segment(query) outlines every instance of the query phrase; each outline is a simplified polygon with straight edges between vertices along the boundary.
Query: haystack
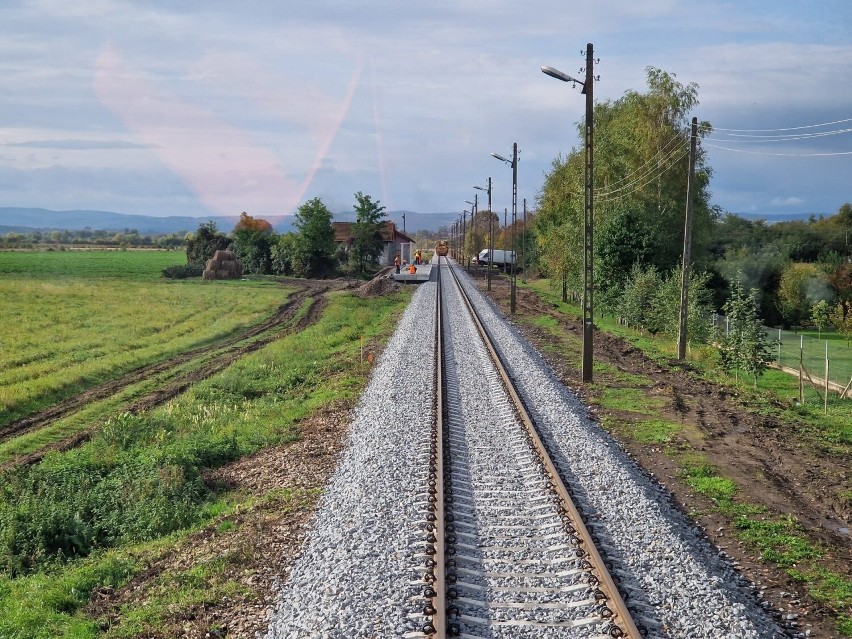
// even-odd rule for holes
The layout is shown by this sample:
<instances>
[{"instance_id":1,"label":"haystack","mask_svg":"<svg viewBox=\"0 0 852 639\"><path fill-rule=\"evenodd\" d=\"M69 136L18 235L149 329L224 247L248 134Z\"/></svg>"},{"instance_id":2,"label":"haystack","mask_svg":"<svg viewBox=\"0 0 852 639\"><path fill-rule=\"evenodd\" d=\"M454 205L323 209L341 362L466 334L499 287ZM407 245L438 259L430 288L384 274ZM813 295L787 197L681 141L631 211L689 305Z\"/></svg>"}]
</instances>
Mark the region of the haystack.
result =
<instances>
[{"instance_id":1,"label":"haystack","mask_svg":"<svg viewBox=\"0 0 852 639\"><path fill-rule=\"evenodd\" d=\"M204 280L239 279L242 275L242 266L232 251L222 250L217 250L212 258L207 261L202 276Z\"/></svg>"}]
</instances>

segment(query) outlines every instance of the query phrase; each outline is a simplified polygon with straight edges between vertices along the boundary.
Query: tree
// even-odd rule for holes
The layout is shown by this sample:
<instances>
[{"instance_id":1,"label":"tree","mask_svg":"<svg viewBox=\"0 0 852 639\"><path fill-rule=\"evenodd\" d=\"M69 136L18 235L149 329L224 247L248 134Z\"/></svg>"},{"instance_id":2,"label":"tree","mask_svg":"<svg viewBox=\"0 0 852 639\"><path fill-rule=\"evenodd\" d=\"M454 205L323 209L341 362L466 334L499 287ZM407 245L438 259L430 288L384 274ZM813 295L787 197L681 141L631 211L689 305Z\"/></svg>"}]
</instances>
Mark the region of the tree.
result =
<instances>
[{"instance_id":1,"label":"tree","mask_svg":"<svg viewBox=\"0 0 852 639\"><path fill-rule=\"evenodd\" d=\"M243 231L266 233L270 233L274 230L272 226L267 220L250 216L246 212L242 212L239 220L235 226L234 231L235 233Z\"/></svg>"},{"instance_id":2,"label":"tree","mask_svg":"<svg viewBox=\"0 0 852 639\"><path fill-rule=\"evenodd\" d=\"M241 263L245 273L264 274L271 274L271 247L273 243L273 231L272 226L268 221L258 218L254 218L243 211L233 231L233 249L236 256Z\"/></svg>"},{"instance_id":3,"label":"tree","mask_svg":"<svg viewBox=\"0 0 852 639\"><path fill-rule=\"evenodd\" d=\"M273 274L289 276L294 274L294 262L297 251L298 236L291 232L275 236L271 248L271 270Z\"/></svg>"},{"instance_id":4,"label":"tree","mask_svg":"<svg viewBox=\"0 0 852 639\"><path fill-rule=\"evenodd\" d=\"M827 279L829 284L841 302L852 300L852 263L842 263L833 271L828 274Z\"/></svg>"},{"instance_id":5,"label":"tree","mask_svg":"<svg viewBox=\"0 0 852 639\"><path fill-rule=\"evenodd\" d=\"M186 246L187 264L199 266L203 267L208 259L212 258L214 254L217 250L226 250L232 241L226 236L218 231L218 227L213 220L209 220L200 224L194 235L187 235L185 242Z\"/></svg>"},{"instance_id":6,"label":"tree","mask_svg":"<svg viewBox=\"0 0 852 639\"><path fill-rule=\"evenodd\" d=\"M336 248L332 223L333 214L319 198L313 198L299 207L295 216L295 226L297 230L293 247L292 264L293 272L297 275L307 277L326 277L333 274L336 262L335 255Z\"/></svg>"},{"instance_id":7,"label":"tree","mask_svg":"<svg viewBox=\"0 0 852 639\"><path fill-rule=\"evenodd\" d=\"M384 242L380 234L383 219L386 215L384 206L380 206L378 201L373 202L370 196L359 191L355 195L356 203L354 207L356 214L356 220L352 228L352 244L350 252L350 264L354 273L361 277L366 274L370 265L374 264L384 249Z\"/></svg>"},{"instance_id":8,"label":"tree","mask_svg":"<svg viewBox=\"0 0 852 639\"><path fill-rule=\"evenodd\" d=\"M698 103L696 85L678 83L675 75L649 66L647 70L647 92L628 91L620 99L596 105L594 116L596 133L595 188L595 256L596 281L604 301L616 298L635 262L643 266L655 266L660 273L668 272L679 264L682 250L682 236L683 222L688 172L689 114ZM584 154L583 148L576 148L564 159L558 157L544 183L537 205L536 230L540 261L552 274L576 266L567 264L566 255L583 256ZM711 228L718 214L709 203L709 181L711 173L704 151L699 148L696 163L692 255L699 268L707 263ZM571 230L571 243L549 248L545 234L563 227ZM700 136L710 131L709 123L701 123ZM585 121L578 124L581 140L585 129Z\"/></svg>"},{"instance_id":9,"label":"tree","mask_svg":"<svg viewBox=\"0 0 852 639\"><path fill-rule=\"evenodd\" d=\"M843 335L848 347L852 333L852 306L849 301L845 301L836 305L833 312L830 317L830 322L837 332Z\"/></svg>"},{"instance_id":10,"label":"tree","mask_svg":"<svg viewBox=\"0 0 852 639\"><path fill-rule=\"evenodd\" d=\"M656 268L652 266L643 268L636 262L632 268L619 303L618 310L619 318L629 326L654 333L658 332L659 328L654 316L656 306L653 302L658 295L661 285L661 278Z\"/></svg>"},{"instance_id":11,"label":"tree","mask_svg":"<svg viewBox=\"0 0 852 639\"><path fill-rule=\"evenodd\" d=\"M732 284L731 299L723 306L728 320L728 333L719 337L721 363L726 372L734 372L737 378L739 369L753 376L756 388L757 378L762 375L771 360L771 341L765 330L758 314L758 291L752 288L747 295L743 288L741 280L738 276Z\"/></svg>"},{"instance_id":12,"label":"tree","mask_svg":"<svg viewBox=\"0 0 852 639\"><path fill-rule=\"evenodd\" d=\"M803 263L791 263L783 270L778 289L778 306L782 316L787 324L796 327L802 326L809 318L813 299L818 295L826 295L828 287L819 276L817 267L813 264Z\"/></svg>"},{"instance_id":13,"label":"tree","mask_svg":"<svg viewBox=\"0 0 852 639\"><path fill-rule=\"evenodd\" d=\"M831 310L828 303L824 298L812 305L810 319L814 326L816 326L818 330L818 337L821 337L821 331L828 327L831 323Z\"/></svg>"}]
</instances>

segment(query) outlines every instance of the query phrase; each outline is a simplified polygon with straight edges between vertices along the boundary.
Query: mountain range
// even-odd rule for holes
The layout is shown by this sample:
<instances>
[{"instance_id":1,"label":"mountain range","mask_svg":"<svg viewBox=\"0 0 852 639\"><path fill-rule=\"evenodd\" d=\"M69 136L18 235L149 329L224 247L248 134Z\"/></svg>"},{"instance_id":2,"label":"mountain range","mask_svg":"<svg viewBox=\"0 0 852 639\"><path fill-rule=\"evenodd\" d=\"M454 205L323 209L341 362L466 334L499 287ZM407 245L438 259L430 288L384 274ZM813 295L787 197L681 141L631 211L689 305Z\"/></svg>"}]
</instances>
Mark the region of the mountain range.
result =
<instances>
[{"instance_id":1,"label":"mountain range","mask_svg":"<svg viewBox=\"0 0 852 639\"><path fill-rule=\"evenodd\" d=\"M214 217L172 216L163 217L90 210L71 210L59 211L37 208L0 207L0 233L61 230L97 230L120 231L132 229L144 235L158 235L194 231L202 223L212 219L220 230L226 232L230 231L239 219L239 215ZM419 230L436 231L442 226L448 226L458 218L459 213L419 213L408 211L388 211L387 219L394 221L401 231L405 215L404 228L411 233ZM269 216L264 218L272 224L275 230L282 233L293 230L294 216ZM334 213L334 221L355 221L354 211Z\"/></svg>"}]
</instances>

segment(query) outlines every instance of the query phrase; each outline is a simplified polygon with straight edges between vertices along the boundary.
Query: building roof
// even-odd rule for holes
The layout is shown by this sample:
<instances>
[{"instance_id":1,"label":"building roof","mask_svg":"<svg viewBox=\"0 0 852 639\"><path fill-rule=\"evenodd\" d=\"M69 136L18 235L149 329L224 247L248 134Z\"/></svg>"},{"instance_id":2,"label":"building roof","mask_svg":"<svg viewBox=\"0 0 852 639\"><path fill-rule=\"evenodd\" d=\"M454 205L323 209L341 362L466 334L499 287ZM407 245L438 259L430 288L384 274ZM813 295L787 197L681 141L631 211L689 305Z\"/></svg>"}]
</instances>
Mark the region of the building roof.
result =
<instances>
[{"instance_id":1,"label":"building roof","mask_svg":"<svg viewBox=\"0 0 852 639\"><path fill-rule=\"evenodd\" d=\"M396 224L391 221L384 221L379 229L379 233L383 241L387 243L402 242L410 242L414 243L414 240L397 229ZM355 222L332 222L332 226L334 234L334 241L338 243L349 242L352 238L352 228Z\"/></svg>"}]
</instances>

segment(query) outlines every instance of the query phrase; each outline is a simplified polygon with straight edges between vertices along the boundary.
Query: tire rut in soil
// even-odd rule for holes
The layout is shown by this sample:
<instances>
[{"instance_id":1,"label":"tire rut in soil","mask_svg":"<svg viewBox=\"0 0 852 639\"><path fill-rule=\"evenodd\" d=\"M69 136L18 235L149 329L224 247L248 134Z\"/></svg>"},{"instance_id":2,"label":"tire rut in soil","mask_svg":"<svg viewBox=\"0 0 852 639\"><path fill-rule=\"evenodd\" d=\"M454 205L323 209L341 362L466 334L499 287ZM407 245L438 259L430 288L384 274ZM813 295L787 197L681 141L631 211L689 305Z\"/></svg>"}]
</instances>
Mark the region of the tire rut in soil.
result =
<instances>
[{"instance_id":1,"label":"tire rut in soil","mask_svg":"<svg viewBox=\"0 0 852 639\"><path fill-rule=\"evenodd\" d=\"M300 332L317 321L327 304L328 287L308 287L295 293L267 320L238 335L219 343L192 350L159 363L141 368L120 379L101 385L51 408L15 422L0 430L0 442L43 427L72 413L87 403L105 398L138 381L149 375L161 373L218 350L226 350L213 361L193 370L167 385L157 389L127 407L127 412L139 413L164 403L188 389L192 384L212 376L244 356L256 351L286 334ZM0 464L0 471L16 466L34 464L41 460L47 452L69 450L82 444L90 438L94 429L89 428L61 441L47 446L34 453ZM274 329L285 324L295 316L305 299L315 297L306 313L292 326L273 333ZM271 333L247 344L243 342L265 333Z\"/></svg>"}]
</instances>

